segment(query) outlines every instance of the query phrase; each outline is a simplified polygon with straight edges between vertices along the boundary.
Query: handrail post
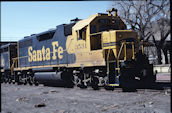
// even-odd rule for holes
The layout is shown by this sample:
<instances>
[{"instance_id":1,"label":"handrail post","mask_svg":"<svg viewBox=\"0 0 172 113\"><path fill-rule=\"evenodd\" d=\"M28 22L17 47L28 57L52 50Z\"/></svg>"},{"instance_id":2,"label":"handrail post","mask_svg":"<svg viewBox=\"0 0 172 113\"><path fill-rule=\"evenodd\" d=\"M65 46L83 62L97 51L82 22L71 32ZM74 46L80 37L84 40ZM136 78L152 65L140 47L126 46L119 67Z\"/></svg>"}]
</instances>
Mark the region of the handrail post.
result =
<instances>
[{"instance_id":1,"label":"handrail post","mask_svg":"<svg viewBox=\"0 0 172 113\"><path fill-rule=\"evenodd\" d=\"M108 81L107 81L109 85L109 59L110 49L108 49L107 60L106 58L107 62L107 69Z\"/></svg>"},{"instance_id":2,"label":"handrail post","mask_svg":"<svg viewBox=\"0 0 172 113\"><path fill-rule=\"evenodd\" d=\"M127 50L126 49L126 42L124 42L124 60L128 59L126 57Z\"/></svg>"},{"instance_id":3,"label":"handrail post","mask_svg":"<svg viewBox=\"0 0 172 113\"><path fill-rule=\"evenodd\" d=\"M109 75L109 59L110 49L108 49L107 62L107 71Z\"/></svg>"},{"instance_id":4,"label":"handrail post","mask_svg":"<svg viewBox=\"0 0 172 113\"><path fill-rule=\"evenodd\" d=\"M134 48L134 42L132 42L132 52L133 54L132 59L136 59L135 58L134 51L135 53Z\"/></svg>"},{"instance_id":5,"label":"handrail post","mask_svg":"<svg viewBox=\"0 0 172 113\"><path fill-rule=\"evenodd\" d=\"M143 40L141 40L141 43L142 53L143 55L144 51Z\"/></svg>"},{"instance_id":6,"label":"handrail post","mask_svg":"<svg viewBox=\"0 0 172 113\"><path fill-rule=\"evenodd\" d=\"M123 42L120 48L118 56L117 55L117 60L119 60L120 55L123 47L124 45L124 44Z\"/></svg>"},{"instance_id":7,"label":"handrail post","mask_svg":"<svg viewBox=\"0 0 172 113\"><path fill-rule=\"evenodd\" d=\"M119 62L119 60L117 60L117 65L118 73L120 73Z\"/></svg>"}]
</instances>

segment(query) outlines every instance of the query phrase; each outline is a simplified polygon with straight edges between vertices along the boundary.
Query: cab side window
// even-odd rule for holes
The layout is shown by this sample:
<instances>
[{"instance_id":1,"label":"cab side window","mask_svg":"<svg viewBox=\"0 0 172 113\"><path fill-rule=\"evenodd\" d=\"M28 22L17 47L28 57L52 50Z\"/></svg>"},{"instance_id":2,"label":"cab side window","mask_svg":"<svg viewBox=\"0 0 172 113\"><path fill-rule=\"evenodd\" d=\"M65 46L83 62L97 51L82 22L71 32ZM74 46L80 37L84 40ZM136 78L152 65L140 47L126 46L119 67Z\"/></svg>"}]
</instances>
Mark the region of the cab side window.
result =
<instances>
[{"instance_id":1,"label":"cab side window","mask_svg":"<svg viewBox=\"0 0 172 113\"><path fill-rule=\"evenodd\" d=\"M79 30L79 35L78 40L82 40L80 39L85 40L86 40L86 28L84 27L83 29Z\"/></svg>"},{"instance_id":2,"label":"cab side window","mask_svg":"<svg viewBox=\"0 0 172 113\"><path fill-rule=\"evenodd\" d=\"M96 33L97 32L96 25L91 25L91 34L94 33Z\"/></svg>"}]
</instances>

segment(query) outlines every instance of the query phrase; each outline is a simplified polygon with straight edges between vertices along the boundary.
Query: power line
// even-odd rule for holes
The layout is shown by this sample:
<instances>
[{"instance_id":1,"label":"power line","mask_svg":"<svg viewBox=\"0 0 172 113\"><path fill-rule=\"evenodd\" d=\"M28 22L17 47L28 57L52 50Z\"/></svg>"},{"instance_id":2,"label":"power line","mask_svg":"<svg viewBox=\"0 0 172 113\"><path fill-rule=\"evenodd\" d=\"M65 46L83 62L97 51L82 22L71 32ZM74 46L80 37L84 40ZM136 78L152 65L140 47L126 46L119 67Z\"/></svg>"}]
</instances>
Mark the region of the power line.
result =
<instances>
[{"instance_id":1,"label":"power line","mask_svg":"<svg viewBox=\"0 0 172 113\"><path fill-rule=\"evenodd\" d=\"M22 38L20 37L0 37L3 38Z\"/></svg>"}]
</instances>

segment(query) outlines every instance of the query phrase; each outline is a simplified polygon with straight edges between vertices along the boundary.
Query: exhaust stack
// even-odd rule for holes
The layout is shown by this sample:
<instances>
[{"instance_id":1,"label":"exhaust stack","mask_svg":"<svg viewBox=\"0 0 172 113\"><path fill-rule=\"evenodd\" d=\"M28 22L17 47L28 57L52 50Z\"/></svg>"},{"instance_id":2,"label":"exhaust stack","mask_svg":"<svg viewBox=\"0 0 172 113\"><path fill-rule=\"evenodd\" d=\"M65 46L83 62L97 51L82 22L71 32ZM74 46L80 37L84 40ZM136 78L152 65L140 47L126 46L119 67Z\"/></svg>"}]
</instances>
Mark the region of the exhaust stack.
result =
<instances>
[{"instance_id":1,"label":"exhaust stack","mask_svg":"<svg viewBox=\"0 0 172 113\"><path fill-rule=\"evenodd\" d=\"M108 16L112 16L111 12L114 12L113 16L117 16L117 9L112 8L111 10L106 10L107 13L108 11Z\"/></svg>"}]
</instances>

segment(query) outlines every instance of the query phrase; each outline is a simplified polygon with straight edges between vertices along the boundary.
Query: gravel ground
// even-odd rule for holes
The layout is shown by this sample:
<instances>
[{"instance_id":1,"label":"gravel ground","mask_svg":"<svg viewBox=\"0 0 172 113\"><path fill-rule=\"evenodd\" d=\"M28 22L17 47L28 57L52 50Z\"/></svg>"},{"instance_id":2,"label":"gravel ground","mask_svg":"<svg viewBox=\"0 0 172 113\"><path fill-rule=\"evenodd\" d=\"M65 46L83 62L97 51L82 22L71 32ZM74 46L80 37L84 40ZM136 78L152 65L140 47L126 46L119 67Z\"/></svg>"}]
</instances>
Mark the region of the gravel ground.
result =
<instances>
[{"instance_id":1,"label":"gravel ground","mask_svg":"<svg viewBox=\"0 0 172 113\"><path fill-rule=\"evenodd\" d=\"M171 113L170 110L171 103L170 101L171 89L160 90L144 89L140 89L136 92L123 92L119 87L113 91L107 91L103 88L97 91L90 88L85 89L81 89L77 87L71 88L49 87L40 85L38 86L21 85L7 84L1 83L1 101L2 105L1 106L2 110L1 113L102 113L158 113Z\"/></svg>"}]
</instances>

